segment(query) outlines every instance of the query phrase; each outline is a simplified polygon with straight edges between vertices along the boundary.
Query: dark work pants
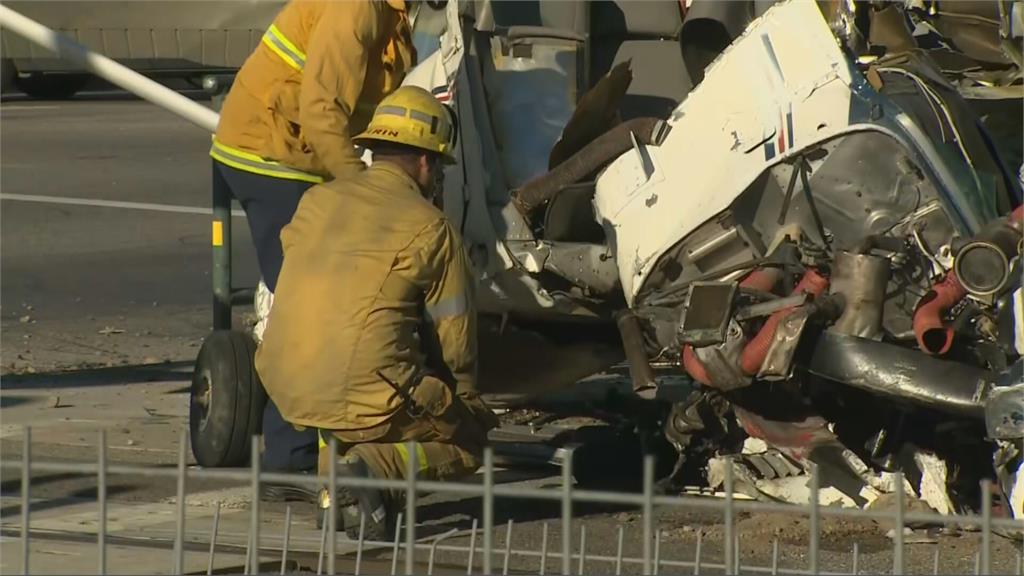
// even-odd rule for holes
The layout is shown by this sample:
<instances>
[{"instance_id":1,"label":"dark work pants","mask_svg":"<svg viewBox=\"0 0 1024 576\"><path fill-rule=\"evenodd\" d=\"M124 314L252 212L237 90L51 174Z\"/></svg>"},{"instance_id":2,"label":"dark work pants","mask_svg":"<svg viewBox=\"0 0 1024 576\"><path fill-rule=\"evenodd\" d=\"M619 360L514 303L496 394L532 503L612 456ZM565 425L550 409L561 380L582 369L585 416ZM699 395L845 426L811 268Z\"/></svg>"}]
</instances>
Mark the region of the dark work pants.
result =
<instances>
[{"instance_id":1,"label":"dark work pants","mask_svg":"<svg viewBox=\"0 0 1024 576\"><path fill-rule=\"evenodd\" d=\"M246 214L262 277L271 292L275 290L283 259L283 252L279 236L282 228L290 222L303 194L312 184L305 182L268 177L235 169L213 160L214 186L227 186L232 196L239 201ZM316 432L310 429L299 431L285 421L272 401L268 401L264 412L263 433L265 446L261 465L264 470L281 472L312 471L316 469L318 456L318 445Z\"/></svg>"}]
</instances>

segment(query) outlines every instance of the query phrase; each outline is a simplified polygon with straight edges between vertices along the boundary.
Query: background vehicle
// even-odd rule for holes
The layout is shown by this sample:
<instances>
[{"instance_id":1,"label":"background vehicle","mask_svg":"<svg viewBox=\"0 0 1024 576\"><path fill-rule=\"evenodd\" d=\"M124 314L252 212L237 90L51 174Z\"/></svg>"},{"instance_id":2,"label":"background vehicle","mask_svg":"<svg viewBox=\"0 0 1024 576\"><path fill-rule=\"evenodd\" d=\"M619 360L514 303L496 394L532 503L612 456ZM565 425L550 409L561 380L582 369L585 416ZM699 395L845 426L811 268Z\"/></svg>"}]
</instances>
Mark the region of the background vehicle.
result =
<instances>
[{"instance_id":1,"label":"background vehicle","mask_svg":"<svg viewBox=\"0 0 1024 576\"><path fill-rule=\"evenodd\" d=\"M204 75L231 73L239 68L257 44L269 23L284 4L284 0L224 1L130 0L110 1L100 0L36 2L15 0L5 3L8 7L51 28L61 31L93 51L109 57L135 70L155 78L185 78L198 87ZM21 37L8 31L0 31L4 87L13 86L35 98L69 98L86 85L91 77L82 70L69 66L69 62L40 49Z\"/></svg>"}]
</instances>

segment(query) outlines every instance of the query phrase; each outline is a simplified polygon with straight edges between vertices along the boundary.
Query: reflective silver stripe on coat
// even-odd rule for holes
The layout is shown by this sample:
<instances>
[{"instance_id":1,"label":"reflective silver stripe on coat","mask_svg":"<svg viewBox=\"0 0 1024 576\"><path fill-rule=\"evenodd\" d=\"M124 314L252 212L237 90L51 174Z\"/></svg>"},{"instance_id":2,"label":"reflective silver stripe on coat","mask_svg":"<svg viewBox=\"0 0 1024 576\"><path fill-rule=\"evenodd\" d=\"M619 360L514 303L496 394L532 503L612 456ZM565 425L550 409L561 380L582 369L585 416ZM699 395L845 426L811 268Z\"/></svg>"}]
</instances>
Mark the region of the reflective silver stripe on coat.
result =
<instances>
[{"instance_id":1,"label":"reflective silver stripe on coat","mask_svg":"<svg viewBox=\"0 0 1024 576\"><path fill-rule=\"evenodd\" d=\"M300 70L304 68L306 58L305 54L298 51L291 42L286 39L273 24L264 34L263 40L271 45L270 47L290 65L295 68Z\"/></svg>"},{"instance_id":2,"label":"reflective silver stripe on coat","mask_svg":"<svg viewBox=\"0 0 1024 576\"><path fill-rule=\"evenodd\" d=\"M227 165L237 169L267 176L308 182L316 184L324 181L323 177L291 168L276 162L263 160L254 155L235 150L214 140L209 154L215 159Z\"/></svg>"},{"instance_id":3,"label":"reflective silver stripe on coat","mask_svg":"<svg viewBox=\"0 0 1024 576\"><path fill-rule=\"evenodd\" d=\"M459 295L442 300L435 304L426 306L425 313L433 322L441 319L463 315L467 313L468 309L468 302L464 293Z\"/></svg>"}]
</instances>

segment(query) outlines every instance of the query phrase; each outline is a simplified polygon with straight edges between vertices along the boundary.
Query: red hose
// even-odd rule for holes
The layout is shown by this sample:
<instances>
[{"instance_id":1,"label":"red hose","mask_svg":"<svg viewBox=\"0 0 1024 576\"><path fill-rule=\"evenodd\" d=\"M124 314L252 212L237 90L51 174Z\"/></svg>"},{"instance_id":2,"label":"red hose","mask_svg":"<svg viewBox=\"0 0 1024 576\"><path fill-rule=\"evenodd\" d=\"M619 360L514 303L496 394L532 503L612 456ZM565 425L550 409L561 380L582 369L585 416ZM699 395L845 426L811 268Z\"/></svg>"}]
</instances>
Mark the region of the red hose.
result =
<instances>
[{"instance_id":1,"label":"red hose","mask_svg":"<svg viewBox=\"0 0 1024 576\"><path fill-rule=\"evenodd\" d=\"M782 271L778 268L765 268L752 271L739 285L741 288L745 288L757 290L764 292L771 292L782 276Z\"/></svg>"},{"instance_id":2,"label":"red hose","mask_svg":"<svg viewBox=\"0 0 1024 576\"><path fill-rule=\"evenodd\" d=\"M765 292L770 292L781 278L782 272L777 268L765 268L752 271L740 284L741 287L758 290ZM692 379L704 385L711 385L711 381L704 366L697 357L691 345L684 345L682 356L684 368Z\"/></svg>"},{"instance_id":3,"label":"red hose","mask_svg":"<svg viewBox=\"0 0 1024 576\"><path fill-rule=\"evenodd\" d=\"M771 315L754 338L745 346L740 358L740 368L746 375L752 375L758 372L767 354L775 335L776 330L780 322L793 311L795 306L775 312ZM828 280L813 270L808 269L794 290L793 296L803 292L817 297L828 287Z\"/></svg>"},{"instance_id":4,"label":"red hose","mask_svg":"<svg viewBox=\"0 0 1024 576\"><path fill-rule=\"evenodd\" d=\"M942 318L947 311L963 299L968 294L952 270L942 281L934 285L930 291L921 299L913 316L913 329L918 343L921 350L929 354L936 355L944 354L950 349L953 339L953 330L943 324Z\"/></svg>"}]
</instances>

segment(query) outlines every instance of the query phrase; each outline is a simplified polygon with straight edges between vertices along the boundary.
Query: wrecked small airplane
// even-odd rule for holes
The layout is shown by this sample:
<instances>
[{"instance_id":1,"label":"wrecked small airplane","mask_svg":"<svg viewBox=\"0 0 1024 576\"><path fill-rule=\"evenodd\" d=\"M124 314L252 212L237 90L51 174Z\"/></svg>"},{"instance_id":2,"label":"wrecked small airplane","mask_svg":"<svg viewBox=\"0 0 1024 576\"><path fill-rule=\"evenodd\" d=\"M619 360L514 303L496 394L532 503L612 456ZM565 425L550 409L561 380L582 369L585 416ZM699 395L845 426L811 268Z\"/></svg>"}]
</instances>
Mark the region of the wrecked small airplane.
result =
<instances>
[{"instance_id":1,"label":"wrecked small airplane","mask_svg":"<svg viewBox=\"0 0 1024 576\"><path fill-rule=\"evenodd\" d=\"M1003 508L1024 517L1024 383L1024 300L1021 287L1022 234L1020 129L986 111L985 125L1003 128L999 146L979 120L979 107L1008 99L1019 116L1022 97L1020 43L1024 19L1021 2L910 2L882 5L846 2L695 2L487 2L428 4L416 17L417 31L436 30L440 36L407 82L425 86L459 111L459 165L448 173L443 208L461 230L480 276L482 382L495 405L513 406L627 360L634 394L616 402L644 430L656 430L675 447L679 460L660 486L679 489L684 468L699 466L713 485L728 454L755 497L800 500L782 486L817 464L836 502L862 507L893 487L893 472L904 472L908 491L943 513L978 508L980 478L992 478L1003 489ZM695 381L690 395L666 402L652 366L674 366Z\"/></svg>"}]
</instances>

